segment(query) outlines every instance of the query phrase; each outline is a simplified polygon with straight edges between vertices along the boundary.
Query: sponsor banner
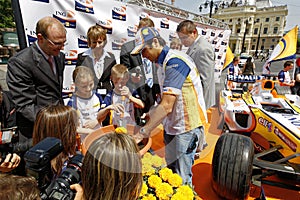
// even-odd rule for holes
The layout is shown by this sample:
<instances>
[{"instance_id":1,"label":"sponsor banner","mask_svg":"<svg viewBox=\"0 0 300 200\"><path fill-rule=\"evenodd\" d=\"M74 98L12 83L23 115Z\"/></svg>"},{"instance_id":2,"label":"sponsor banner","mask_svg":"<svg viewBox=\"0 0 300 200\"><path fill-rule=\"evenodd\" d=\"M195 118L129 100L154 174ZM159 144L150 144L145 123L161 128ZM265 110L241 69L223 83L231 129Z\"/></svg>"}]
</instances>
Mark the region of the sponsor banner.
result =
<instances>
[{"instance_id":1,"label":"sponsor banner","mask_svg":"<svg viewBox=\"0 0 300 200\"><path fill-rule=\"evenodd\" d=\"M137 31L138 22L142 18L148 17L152 19L159 32L169 45L172 38L177 37L176 30L178 23L184 20L176 17L157 12L151 11L145 8L118 1L96 0L69 0L65 1L59 0L19 0L27 43L27 46L31 45L36 39L35 29L37 21L41 18L47 16L53 16L63 23L67 30L67 39L68 43L64 49L67 56L66 63L66 68L70 68L65 73L64 88L68 89L72 83L72 79L70 73L74 68L76 63L77 54L88 49L86 34L90 26L98 24L107 30L107 42L105 49L115 55L117 63L119 63L120 51L122 44L128 41L133 40ZM212 27L198 23L196 23L200 35L214 45L216 57L215 66L215 76L216 82L220 81L221 72L225 62L226 51L228 44L231 31Z\"/></svg>"}]
</instances>

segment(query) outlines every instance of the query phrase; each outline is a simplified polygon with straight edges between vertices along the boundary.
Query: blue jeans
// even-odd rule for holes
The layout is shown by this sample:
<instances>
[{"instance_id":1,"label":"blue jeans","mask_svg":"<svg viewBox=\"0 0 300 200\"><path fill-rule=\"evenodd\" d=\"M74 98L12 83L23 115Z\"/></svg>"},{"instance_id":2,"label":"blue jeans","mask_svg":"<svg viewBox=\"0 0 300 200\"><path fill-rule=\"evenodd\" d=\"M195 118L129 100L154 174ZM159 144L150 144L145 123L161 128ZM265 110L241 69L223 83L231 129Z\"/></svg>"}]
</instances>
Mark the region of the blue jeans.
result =
<instances>
[{"instance_id":1,"label":"blue jeans","mask_svg":"<svg viewBox=\"0 0 300 200\"><path fill-rule=\"evenodd\" d=\"M192 166L194 163L194 158L195 154L199 141L199 140L203 140L204 136L204 130L203 125L190 131L177 135L171 135L164 133L165 153L165 158L168 166L174 173L178 173L183 179L183 183L192 184Z\"/></svg>"}]
</instances>

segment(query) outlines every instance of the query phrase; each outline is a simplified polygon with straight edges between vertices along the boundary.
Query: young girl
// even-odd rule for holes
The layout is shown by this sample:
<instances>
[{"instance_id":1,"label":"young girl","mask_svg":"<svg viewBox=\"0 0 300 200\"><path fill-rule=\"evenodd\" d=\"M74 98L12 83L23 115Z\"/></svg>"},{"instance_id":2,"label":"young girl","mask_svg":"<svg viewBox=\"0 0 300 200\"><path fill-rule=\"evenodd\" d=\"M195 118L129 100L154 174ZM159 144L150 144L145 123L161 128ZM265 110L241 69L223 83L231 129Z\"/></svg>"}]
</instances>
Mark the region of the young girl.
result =
<instances>
[{"instance_id":1,"label":"young girl","mask_svg":"<svg viewBox=\"0 0 300 200\"><path fill-rule=\"evenodd\" d=\"M140 108L144 108L144 104L138 97L137 93L135 92L132 94L129 89L126 85L129 78L129 74L128 70L126 66L121 64L117 64L112 67L111 73L111 79L114 85L113 91L109 92L104 99L103 104L106 108L99 111L98 118L99 121L103 121L109 112L113 111L111 117L110 123L117 126L121 126L126 127L126 123L127 124L135 125L134 106Z\"/></svg>"},{"instance_id":2,"label":"young girl","mask_svg":"<svg viewBox=\"0 0 300 200\"><path fill-rule=\"evenodd\" d=\"M101 105L102 99L100 95L93 90L94 86L94 75L91 69L87 67L83 66L78 66L73 72L73 81L75 85L75 91L67 104L77 110L79 114L80 124L78 128L77 127L77 131L81 136L82 141L86 135L97 129L101 127L101 124L98 123L97 116L99 110Z\"/></svg>"}]
</instances>

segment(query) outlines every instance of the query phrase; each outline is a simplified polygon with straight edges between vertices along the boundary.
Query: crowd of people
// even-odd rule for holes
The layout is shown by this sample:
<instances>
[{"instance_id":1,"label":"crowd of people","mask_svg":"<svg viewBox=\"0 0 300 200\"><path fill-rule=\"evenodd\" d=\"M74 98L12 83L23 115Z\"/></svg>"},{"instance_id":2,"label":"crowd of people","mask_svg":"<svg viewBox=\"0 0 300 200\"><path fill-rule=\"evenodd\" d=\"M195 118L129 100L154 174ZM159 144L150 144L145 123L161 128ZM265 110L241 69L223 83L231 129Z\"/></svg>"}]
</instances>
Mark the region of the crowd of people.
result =
<instances>
[{"instance_id":1,"label":"crowd of people","mask_svg":"<svg viewBox=\"0 0 300 200\"><path fill-rule=\"evenodd\" d=\"M44 17L37 22L36 29L37 41L8 60L7 80L12 108L5 109L8 115L1 120L7 121L9 117L14 116L17 129L18 143L29 142L28 149L48 137L55 137L61 140L63 145L63 151L51 161L51 169L54 175L53 180L61 174L65 169L70 159L78 153L78 135L83 140L88 134L101 127L111 124L117 126L126 126L126 124L141 125L144 118L146 122L139 128L137 134L142 137L151 137L151 131L162 123L164 128L165 157L168 167L181 176L184 183L192 185L192 166L194 162L196 153L201 152L206 145L204 125L207 121L206 110L215 104L215 89L214 76L215 54L212 45L199 35L195 24L189 20L182 21L177 28L178 38L172 40L169 47L154 26L153 21L149 18L144 18L140 20L135 40L123 44L120 53L120 62L115 61L116 56L105 49L107 38L105 29L98 25L91 26L87 32L88 49L78 55L77 63L72 75L75 89L66 106L62 97L62 85L64 78L64 55L62 51L67 41L66 30L62 23L53 17ZM75 184L70 187L77 191L75 199L137 199L142 186L141 160L138 147L134 139L128 135L109 133L94 141L84 157L81 176L82 185ZM24 156L26 149L17 154L9 154L4 158L0 158L0 171L4 173L10 172L16 176L26 176ZM15 177L6 175L7 181L14 181ZM186 53L182 51L182 45L188 48ZM32 194L37 184L32 183ZM30 179L23 180L27 182L33 181Z\"/></svg>"}]
</instances>

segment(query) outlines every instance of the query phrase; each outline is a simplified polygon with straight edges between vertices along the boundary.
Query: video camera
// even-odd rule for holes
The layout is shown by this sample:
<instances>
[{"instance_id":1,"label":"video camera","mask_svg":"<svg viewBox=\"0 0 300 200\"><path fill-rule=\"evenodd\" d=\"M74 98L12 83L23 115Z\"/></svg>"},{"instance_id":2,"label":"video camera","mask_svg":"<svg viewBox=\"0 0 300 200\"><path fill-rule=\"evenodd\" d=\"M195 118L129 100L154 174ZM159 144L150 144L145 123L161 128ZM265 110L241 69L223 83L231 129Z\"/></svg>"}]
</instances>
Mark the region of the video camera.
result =
<instances>
[{"instance_id":1,"label":"video camera","mask_svg":"<svg viewBox=\"0 0 300 200\"><path fill-rule=\"evenodd\" d=\"M61 200L61 199L65 200L74 199L75 193L70 189L70 185L80 182L81 173L81 169L83 161L83 155L79 154L74 156L68 163L66 168L59 177L53 180L53 174L51 168L51 160L57 156L58 154L62 152L63 148L61 141L57 138L52 137L48 137L43 140L34 146L26 152L24 158L26 162L26 169L27 175L33 176L37 179L39 187L41 191L41 199L51 199L55 200L57 199Z\"/></svg>"}]
</instances>

